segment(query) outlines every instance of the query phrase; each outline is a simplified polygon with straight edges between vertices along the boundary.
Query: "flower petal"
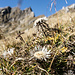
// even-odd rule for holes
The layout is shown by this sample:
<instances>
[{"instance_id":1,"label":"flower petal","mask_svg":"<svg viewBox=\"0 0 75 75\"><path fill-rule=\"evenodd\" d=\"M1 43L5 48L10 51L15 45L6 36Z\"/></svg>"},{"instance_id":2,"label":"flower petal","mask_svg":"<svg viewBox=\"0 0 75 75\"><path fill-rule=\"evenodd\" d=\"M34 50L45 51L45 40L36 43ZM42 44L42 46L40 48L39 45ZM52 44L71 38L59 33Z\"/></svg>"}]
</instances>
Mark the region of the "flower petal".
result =
<instances>
[{"instance_id":1,"label":"flower petal","mask_svg":"<svg viewBox=\"0 0 75 75\"><path fill-rule=\"evenodd\" d=\"M42 50L43 51L45 51L45 45Z\"/></svg>"}]
</instances>

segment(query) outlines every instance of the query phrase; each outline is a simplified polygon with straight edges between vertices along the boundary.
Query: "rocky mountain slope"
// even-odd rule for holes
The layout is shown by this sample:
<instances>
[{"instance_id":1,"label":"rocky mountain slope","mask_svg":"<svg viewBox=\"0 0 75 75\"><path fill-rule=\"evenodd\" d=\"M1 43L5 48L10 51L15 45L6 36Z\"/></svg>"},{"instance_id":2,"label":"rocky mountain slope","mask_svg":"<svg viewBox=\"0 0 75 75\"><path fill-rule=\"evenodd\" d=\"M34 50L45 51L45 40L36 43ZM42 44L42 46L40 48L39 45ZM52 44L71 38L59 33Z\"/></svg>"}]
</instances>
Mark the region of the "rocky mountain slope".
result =
<instances>
[{"instance_id":1,"label":"rocky mountain slope","mask_svg":"<svg viewBox=\"0 0 75 75\"><path fill-rule=\"evenodd\" d=\"M21 10L17 7L12 8L8 6L9 7L1 8L0 9L0 29L2 32L7 34L8 33L12 33L20 30L25 29L25 27L31 24L31 19L35 17L34 13L31 8L31 7L24 9L26 10Z\"/></svg>"},{"instance_id":2,"label":"rocky mountain slope","mask_svg":"<svg viewBox=\"0 0 75 75\"><path fill-rule=\"evenodd\" d=\"M10 36L11 37L15 35L16 36L19 31L21 31L25 32L25 37L24 35L25 39L27 36L32 36L33 33L37 33L37 31L36 27L32 27L34 26L35 19L36 20L41 17L44 17L44 15L40 15L36 17L35 16L34 12L33 12L31 7L27 8L24 10L22 10L17 7L11 8L9 5L8 7L2 8L0 8L0 39L7 37L5 36ZM73 28L73 31L75 31L75 26L74 25L75 21L74 23L75 15L75 4L72 4L72 5L65 7L64 7L60 10L54 14L48 17L47 24L49 24L50 27L54 27L58 24L61 25L66 26L64 30L66 30L68 28ZM72 25L68 25L71 24L72 23Z\"/></svg>"},{"instance_id":3,"label":"rocky mountain slope","mask_svg":"<svg viewBox=\"0 0 75 75\"><path fill-rule=\"evenodd\" d=\"M33 24L36 19L40 17L44 17L44 15L39 15L41 16L35 17L35 16L34 12L33 12L31 7L24 9L26 10L21 10L17 7L11 8L10 6L3 8L0 8L0 31L1 33L0 34L4 34L5 32L6 35L9 34L7 35L12 34L19 31L26 31L24 30L29 29L33 27ZM73 18L75 14L75 7L73 3L71 6L63 7L62 10L61 10L54 14L48 17L48 22L47 23L51 26L55 25L56 24L57 24L58 21L56 20L59 20L59 22L64 21L63 24L66 20L67 23L68 19L70 22L71 18ZM55 22L54 21L55 19Z\"/></svg>"}]
</instances>

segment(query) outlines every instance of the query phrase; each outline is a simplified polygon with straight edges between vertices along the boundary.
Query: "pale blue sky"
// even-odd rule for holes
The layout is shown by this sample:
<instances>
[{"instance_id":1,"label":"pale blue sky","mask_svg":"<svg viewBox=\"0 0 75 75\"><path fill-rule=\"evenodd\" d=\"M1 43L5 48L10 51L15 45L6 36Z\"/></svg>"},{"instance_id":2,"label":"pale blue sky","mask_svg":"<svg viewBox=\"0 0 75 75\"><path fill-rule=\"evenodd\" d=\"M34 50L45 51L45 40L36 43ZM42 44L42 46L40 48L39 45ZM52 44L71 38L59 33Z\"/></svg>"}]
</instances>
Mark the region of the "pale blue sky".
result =
<instances>
[{"instance_id":1,"label":"pale blue sky","mask_svg":"<svg viewBox=\"0 0 75 75\"><path fill-rule=\"evenodd\" d=\"M23 0L22 3L21 8L22 10L26 8L31 7L33 11L35 14L35 16L43 15L44 13L45 16L49 16L53 14L54 12L55 14L54 5L52 8L52 12L50 12L50 6L51 2L50 1L52 0ZM0 0L0 7L7 7L5 6L16 7L17 5L19 0ZM65 7L74 3L75 3L75 0L67 0L68 4L65 3L65 0L56 0L56 7L57 11L60 10L64 5Z\"/></svg>"}]
</instances>

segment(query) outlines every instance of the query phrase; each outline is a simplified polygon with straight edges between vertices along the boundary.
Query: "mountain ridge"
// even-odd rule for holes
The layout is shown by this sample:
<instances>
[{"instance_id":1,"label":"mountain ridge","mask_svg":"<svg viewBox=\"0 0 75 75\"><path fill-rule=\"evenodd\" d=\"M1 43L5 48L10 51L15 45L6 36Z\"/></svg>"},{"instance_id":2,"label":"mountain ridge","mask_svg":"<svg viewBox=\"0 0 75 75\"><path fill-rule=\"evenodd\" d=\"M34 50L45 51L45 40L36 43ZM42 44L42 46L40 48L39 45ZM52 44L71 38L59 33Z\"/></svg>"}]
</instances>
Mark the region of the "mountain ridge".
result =
<instances>
[{"instance_id":1,"label":"mountain ridge","mask_svg":"<svg viewBox=\"0 0 75 75\"><path fill-rule=\"evenodd\" d=\"M17 33L19 31L23 31L31 29L33 30L34 28L33 27L35 20L41 17L44 17L46 15L40 15L36 17L35 16L34 12L33 12L31 7L27 8L23 10L22 10L17 7L11 8L10 6L6 6L8 7L2 8L0 9L0 13L4 13L2 14L0 14L0 34L6 35L5 36L10 34L11 35ZM58 19L60 24L61 20L64 20L63 24L64 22L65 24L65 21L69 20L70 22L71 18L75 17L72 15L75 15L74 10L75 12L75 4L72 4L72 5L65 7L58 11L54 14L48 17L48 21L47 22L49 25L51 27L57 24L58 23ZM52 21L55 19L55 22ZM66 20L64 19L66 16ZM62 19L59 18L63 17L62 18ZM67 10L68 8L68 12ZM35 30L34 32L36 32Z\"/></svg>"}]
</instances>

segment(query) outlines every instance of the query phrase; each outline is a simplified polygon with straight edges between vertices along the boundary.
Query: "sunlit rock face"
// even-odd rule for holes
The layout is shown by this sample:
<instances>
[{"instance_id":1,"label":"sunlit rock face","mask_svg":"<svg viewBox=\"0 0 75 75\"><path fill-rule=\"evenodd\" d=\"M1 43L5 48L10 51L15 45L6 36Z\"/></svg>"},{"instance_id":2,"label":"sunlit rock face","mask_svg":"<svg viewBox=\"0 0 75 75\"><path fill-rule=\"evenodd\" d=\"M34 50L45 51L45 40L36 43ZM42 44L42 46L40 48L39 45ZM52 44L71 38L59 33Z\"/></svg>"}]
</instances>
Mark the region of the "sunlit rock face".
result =
<instances>
[{"instance_id":1,"label":"sunlit rock face","mask_svg":"<svg viewBox=\"0 0 75 75\"><path fill-rule=\"evenodd\" d=\"M25 27L29 25L31 25L32 21L31 23L33 17L34 18L35 17L34 12L33 12L31 7L27 8L26 8L23 10L19 9L21 8L15 7L11 8L10 6L6 6L8 7L0 8L0 30L1 28L2 32L8 34L6 33L10 34L8 33L13 33L23 30L27 29Z\"/></svg>"},{"instance_id":2,"label":"sunlit rock face","mask_svg":"<svg viewBox=\"0 0 75 75\"><path fill-rule=\"evenodd\" d=\"M72 5L65 7L63 5L62 9L65 10L66 13L71 12L75 12L75 4L72 4Z\"/></svg>"},{"instance_id":3,"label":"sunlit rock face","mask_svg":"<svg viewBox=\"0 0 75 75\"><path fill-rule=\"evenodd\" d=\"M34 17L34 13L32 11L31 7L24 9L26 10L21 10L17 7L11 8L10 6L6 6L8 7L0 8L0 21L2 22L6 22L10 20L12 21L17 20L22 20L26 17L29 16L30 17ZM32 15L32 13L33 13L33 14Z\"/></svg>"}]
</instances>

